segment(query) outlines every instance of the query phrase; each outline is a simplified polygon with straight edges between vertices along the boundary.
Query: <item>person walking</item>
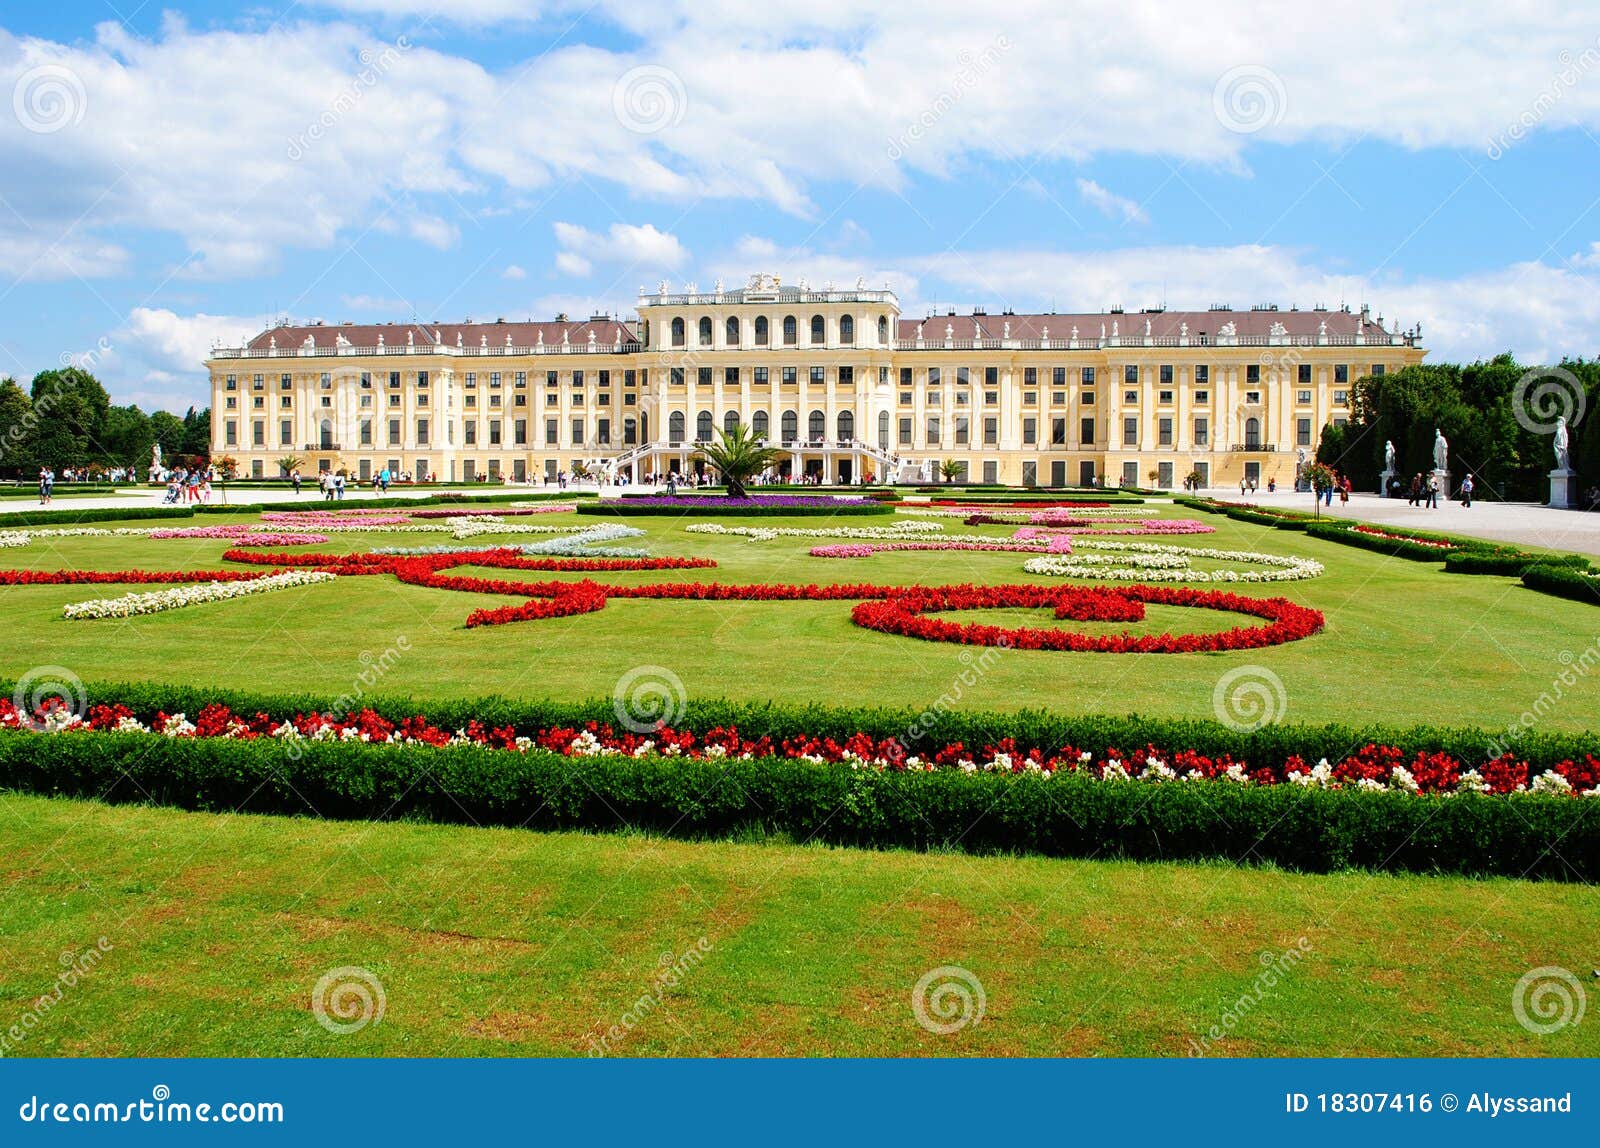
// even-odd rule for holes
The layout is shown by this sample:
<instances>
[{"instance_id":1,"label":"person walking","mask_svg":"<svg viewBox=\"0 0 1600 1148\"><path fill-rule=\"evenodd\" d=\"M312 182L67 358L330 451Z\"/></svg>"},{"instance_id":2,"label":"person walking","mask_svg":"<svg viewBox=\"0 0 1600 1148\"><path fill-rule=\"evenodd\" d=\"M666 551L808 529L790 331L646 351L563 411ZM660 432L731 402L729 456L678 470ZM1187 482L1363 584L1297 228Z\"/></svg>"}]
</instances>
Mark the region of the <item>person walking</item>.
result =
<instances>
[{"instance_id":1,"label":"person walking","mask_svg":"<svg viewBox=\"0 0 1600 1148\"><path fill-rule=\"evenodd\" d=\"M1421 502L1422 496L1422 477L1420 472L1413 476L1409 487L1408 502L1410 506L1417 506Z\"/></svg>"},{"instance_id":2,"label":"person walking","mask_svg":"<svg viewBox=\"0 0 1600 1148\"><path fill-rule=\"evenodd\" d=\"M1474 488L1474 482L1470 471L1465 477L1460 488L1460 492L1464 508L1470 508L1472 504L1472 496Z\"/></svg>"},{"instance_id":3,"label":"person walking","mask_svg":"<svg viewBox=\"0 0 1600 1148\"><path fill-rule=\"evenodd\" d=\"M302 480L301 473L297 467L291 473L290 478L294 493L296 497L300 496Z\"/></svg>"},{"instance_id":4,"label":"person walking","mask_svg":"<svg viewBox=\"0 0 1600 1148\"><path fill-rule=\"evenodd\" d=\"M1438 509L1439 484L1437 478L1430 476L1426 483L1426 496L1425 507L1434 509Z\"/></svg>"}]
</instances>

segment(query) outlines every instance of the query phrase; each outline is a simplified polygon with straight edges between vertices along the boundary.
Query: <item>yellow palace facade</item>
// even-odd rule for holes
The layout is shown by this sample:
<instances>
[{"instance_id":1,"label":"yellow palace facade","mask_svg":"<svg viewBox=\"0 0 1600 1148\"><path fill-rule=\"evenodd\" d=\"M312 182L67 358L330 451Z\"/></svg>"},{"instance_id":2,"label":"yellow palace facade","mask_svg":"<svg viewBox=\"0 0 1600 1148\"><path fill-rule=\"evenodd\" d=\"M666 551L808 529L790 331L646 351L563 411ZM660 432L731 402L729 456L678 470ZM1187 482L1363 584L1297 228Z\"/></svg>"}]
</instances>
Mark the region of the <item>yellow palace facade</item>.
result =
<instances>
[{"instance_id":1,"label":"yellow palace facade","mask_svg":"<svg viewBox=\"0 0 1600 1148\"><path fill-rule=\"evenodd\" d=\"M1323 426L1346 419L1354 380L1421 361L1420 334L1388 327L1364 309L1152 311L1085 314L942 313L907 319L889 290L812 288L761 274L737 289L640 292L634 322L597 314L581 321L281 325L211 355L213 453L237 458L242 476L277 477L282 459L298 458L303 472L339 471L367 480L382 470L445 482L539 480L576 467L632 479L698 471L696 445L739 421L780 450L779 474L840 483L938 480L938 465L954 459L968 480L1016 485L1181 485L1192 474L1205 486L1294 481L1300 454L1313 455Z\"/></svg>"}]
</instances>

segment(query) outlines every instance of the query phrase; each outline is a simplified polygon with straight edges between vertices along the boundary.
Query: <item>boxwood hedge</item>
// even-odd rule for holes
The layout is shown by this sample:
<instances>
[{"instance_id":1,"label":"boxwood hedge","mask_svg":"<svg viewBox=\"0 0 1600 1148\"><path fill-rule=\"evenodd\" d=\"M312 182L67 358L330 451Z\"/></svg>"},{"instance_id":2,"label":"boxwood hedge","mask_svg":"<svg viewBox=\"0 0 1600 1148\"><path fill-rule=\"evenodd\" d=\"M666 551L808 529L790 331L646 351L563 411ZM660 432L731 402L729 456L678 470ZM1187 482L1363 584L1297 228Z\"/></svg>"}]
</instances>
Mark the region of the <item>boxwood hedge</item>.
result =
<instances>
[{"instance_id":1,"label":"boxwood hedge","mask_svg":"<svg viewBox=\"0 0 1600 1148\"><path fill-rule=\"evenodd\" d=\"M1593 572L1570 565L1547 563L1529 566L1521 572L1522 582L1531 589L1593 605L1600 605L1600 579Z\"/></svg>"},{"instance_id":2,"label":"boxwood hedge","mask_svg":"<svg viewBox=\"0 0 1600 1148\"><path fill-rule=\"evenodd\" d=\"M768 835L835 845L1168 861L1215 858L1316 872L1357 868L1592 881L1600 877L1600 818L1590 817L1590 801L1544 796L1426 798L1401 794L1199 782L1165 785L1105 783L1075 776L857 771L791 759L571 758L540 751L518 754L472 746L446 748L346 742L298 742L295 754L273 740L171 739L152 734L88 733L53 735L0 731L0 785L33 792L187 808L377 820L406 819L557 830L644 831L697 840Z\"/></svg>"},{"instance_id":3,"label":"boxwood hedge","mask_svg":"<svg viewBox=\"0 0 1600 1148\"><path fill-rule=\"evenodd\" d=\"M96 508L30 511L0 514L0 529L31 526L73 525L105 521L149 519L190 518L201 506L146 506L126 508Z\"/></svg>"},{"instance_id":4,"label":"boxwood hedge","mask_svg":"<svg viewBox=\"0 0 1600 1148\"><path fill-rule=\"evenodd\" d=\"M695 496L703 500L704 505L685 506L681 502L655 503L648 498L580 503L577 508L579 514L622 517L678 516L830 517L841 515L889 515L895 512L895 505L868 499L857 503L840 503L830 506L767 506L725 503L717 496Z\"/></svg>"}]
</instances>

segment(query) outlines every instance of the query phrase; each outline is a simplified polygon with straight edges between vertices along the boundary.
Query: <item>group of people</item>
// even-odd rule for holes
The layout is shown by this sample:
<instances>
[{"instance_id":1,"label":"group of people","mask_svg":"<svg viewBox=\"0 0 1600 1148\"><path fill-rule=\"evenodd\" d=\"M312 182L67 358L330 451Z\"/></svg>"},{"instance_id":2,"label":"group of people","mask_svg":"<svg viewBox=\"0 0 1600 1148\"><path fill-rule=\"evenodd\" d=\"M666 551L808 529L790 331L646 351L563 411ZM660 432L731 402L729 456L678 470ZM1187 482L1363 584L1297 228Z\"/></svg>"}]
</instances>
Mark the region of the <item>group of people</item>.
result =
<instances>
[{"instance_id":1,"label":"group of people","mask_svg":"<svg viewBox=\"0 0 1600 1148\"><path fill-rule=\"evenodd\" d=\"M1438 509L1440 495L1448 496L1448 490L1441 490L1441 482L1437 475L1424 475L1419 472L1413 476L1407 493L1408 505ZM1475 482L1473 475L1469 472L1464 478L1457 492L1459 498L1464 508L1471 508Z\"/></svg>"},{"instance_id":2,"label":"group of people","mask_svg":"<svg viewBox=\"0 0 1600 1148\"><path fill-rule=\"evenodd\" d=\"M210 503L214 473L213 469L187 468L180 467L168 473L165 502L169 504L190 503Z\"/></svg>"}]
</instances>

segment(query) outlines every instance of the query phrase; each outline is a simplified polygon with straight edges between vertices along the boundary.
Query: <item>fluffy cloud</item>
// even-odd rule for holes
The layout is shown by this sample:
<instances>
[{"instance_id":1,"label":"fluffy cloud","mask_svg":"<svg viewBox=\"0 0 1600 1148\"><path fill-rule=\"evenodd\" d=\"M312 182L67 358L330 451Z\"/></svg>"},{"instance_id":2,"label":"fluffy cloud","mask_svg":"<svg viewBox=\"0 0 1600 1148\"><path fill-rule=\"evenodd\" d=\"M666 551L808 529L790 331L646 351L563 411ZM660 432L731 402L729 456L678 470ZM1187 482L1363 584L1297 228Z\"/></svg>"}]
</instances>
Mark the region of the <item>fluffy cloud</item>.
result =
<instances>
[{"instance_id":1,"label":"fluffy cloud","mask_svg":"<svg viewBox=\"0 0 1600 1148\"><path fill-rule=\"evenodd\" d=\"M652 225L632 225L615 223L603 234L567 222L557 222L552 226L559 249L555 261L557 269L566 274L579 277L588 277L596 263L614 264L644 273L675 269L687 260L688 252L674 235L659 230Z\"/></svg>"},{"instance_id":2,"label":"fluffy cloud","mask_svg":"<svg viewBox=\"0 0 1600 1148\"><path fill-rule=\"evenodd\" d=\"M1106 216L1128 223L1148 223L1148 215L1136 201L1113 193L1094 180L1079 178L1076 183L1081 198Z\"/></svg>"},{"instance_id":3,"label":"fluffy cloud","mask_svg":"<svg viewBox=\"0 0 1600 1148\"><path fill-rule=\"evenodd\" d=\"M626 52L565 36L535 59L488 69L471 60L344 24L289 23L200 32L169 16L159 38L141 39L110 23L73 45L0 34L0 90L15 91L24 114L0 118L0 192L60 258L21 260L42 276L118 274L127 261L114 244L92 238L106 227L150 228L178 235L186 246L185 275L222 278L270 271L284 248L326 249L371 226L442 249L458 242L457 213L476 213L485 194L524 191L575 177L621 185L632 195L659 199L752 198L801 216L814 211L808 187L824 180L898 190L913 172L953 177L982 163L1020 165L1124 150L1210 164L1241 160L1250 143L1376 139L1406 146L1512 150L1518 136L1571 125L1600 129L1600 51L1589 16L1577 6L1511 22L1498 11L1418 2L1402 21L1341 18L1242 0L1202 17L1176 0L1143 6L1022 0L977 23L969 6L944 0L883 10L829 0L600 6L588 20L609 20L626 31ZM396 29L421 0L346 0L340 6ZM468 0L451 14L477 23L527 17L512 0ZM597 259L574 249L562 269L576 275ZM75 247L49 243L80 219ZM1084 194L1128 217L1127 208L1089 188Z\"/></svg>"}]
</instances>

